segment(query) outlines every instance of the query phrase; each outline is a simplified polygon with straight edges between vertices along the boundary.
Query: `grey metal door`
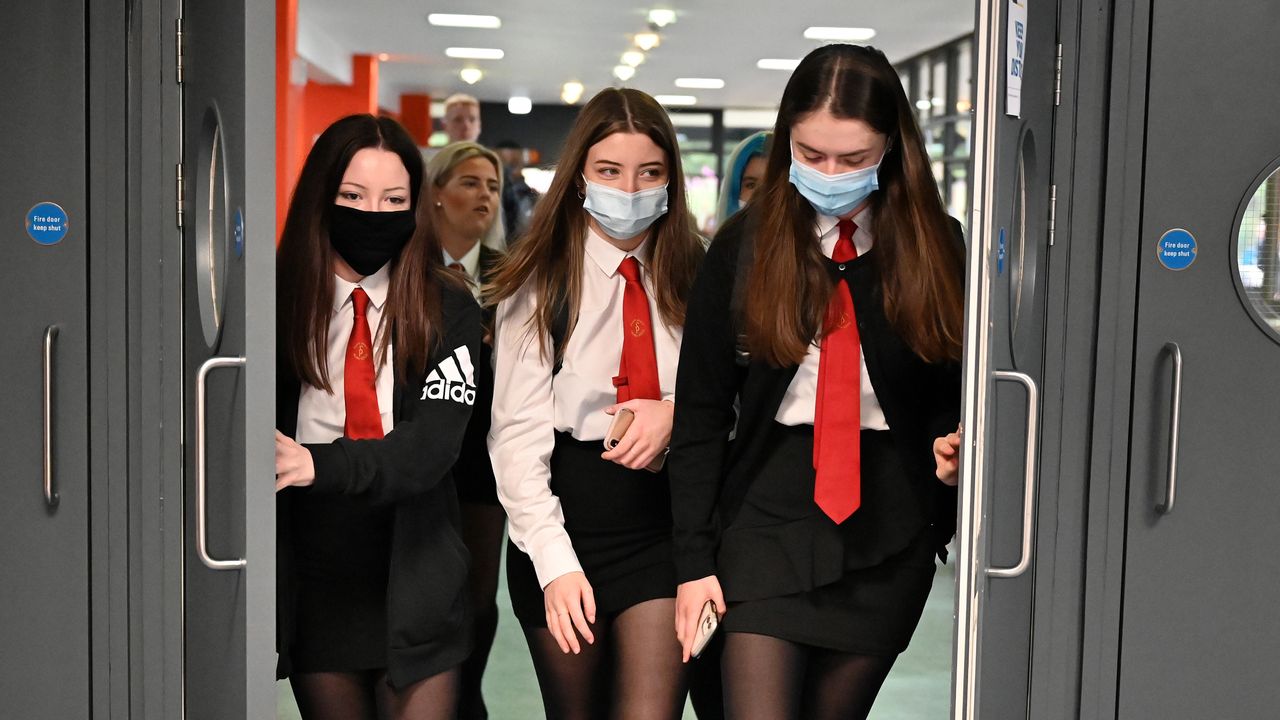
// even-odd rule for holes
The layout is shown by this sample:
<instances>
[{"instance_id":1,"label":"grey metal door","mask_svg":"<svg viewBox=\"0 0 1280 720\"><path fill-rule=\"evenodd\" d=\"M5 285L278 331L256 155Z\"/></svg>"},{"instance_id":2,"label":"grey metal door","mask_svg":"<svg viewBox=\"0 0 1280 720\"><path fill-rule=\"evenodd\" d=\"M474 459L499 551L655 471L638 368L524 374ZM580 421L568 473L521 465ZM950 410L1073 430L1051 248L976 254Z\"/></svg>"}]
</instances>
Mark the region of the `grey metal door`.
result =
<instances>
[{"instance_id":1,"label":"grey metal door","mask_svg":"<svg viewBox=\"0 0 1280 720\"><path fill-rule=\"evenodd\" d=\"M1165 0L1138 5L1137 48L1148 38L1145 143L1126 150L1142 163L1142 200L1129 214L1137 217L1137 302L1134 332L1132 409L1117 706L1119 718L1274 718L1280 705L1280 621L1277 617L1280 481L1275 454L1280 425L1280 298L1276 294L1276 187L1265 182L1280 163L1280 74L1276 70L1280 6L1272 0L1251 0L1207 6L1199 2Z\"/></svg>"},{"instance_id":2,"label":"grey metal door","mask_svg":"<svg viewBox=\"0 0 1280 720\"><path fill-rule=\"evenodd\" d=\"M271 9L250 9L247 2L191 2L185 3L181 22L183 119L183 290L185 397L184 707L187 718L261 718L273 714L273 663L274 551L272 429L274 425L272 310L274 252L271 194L260 189L272 179L272 85L257 78L272 76Z\"/></svg>"},{"instance_id":3,"label":"grey metal door","mask_svg":"<svg viewBox=\"0 0 1280 720\"><path fill-rule=\"evenodd\" d=\"M88 718L90 705L89 465L87 316L88 288L85 9L82 0L53 0L7 6L0 28L0 96L10 99L0 106L0 158L0 225L3 229L0 282L0 366L5 374L0 430L0 634L0 718Z\"/></svg>"},{"instance_id":4,"label":"grey metal door","mask_svg":"<svg viewBox=\"0 0 1280 720\"><path fill-rule=\"evenodd\" d=\"M1005 2L979 3L977 132L973 232L969 257L969 329L966 335L966 473L962 477L957 640L953 716L957 718L1027 718L1032 674L1032 643L1038 563L1036 484L1040 483L1041 393L1045 378L1046 315L1051 254L1064 250L1062 243L1053 248L1055 102L1059 59L1057 2Z\"/></svg>"}]
</instances>

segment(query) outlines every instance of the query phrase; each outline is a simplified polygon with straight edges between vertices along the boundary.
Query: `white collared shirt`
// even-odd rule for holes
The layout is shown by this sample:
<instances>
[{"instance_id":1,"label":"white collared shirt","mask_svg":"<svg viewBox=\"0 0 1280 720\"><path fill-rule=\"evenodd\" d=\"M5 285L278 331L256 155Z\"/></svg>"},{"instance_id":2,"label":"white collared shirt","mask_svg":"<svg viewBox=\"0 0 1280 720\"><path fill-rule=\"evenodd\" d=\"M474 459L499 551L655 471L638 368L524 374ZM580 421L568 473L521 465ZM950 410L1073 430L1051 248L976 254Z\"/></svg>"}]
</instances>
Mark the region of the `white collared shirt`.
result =
<instances>
[{"instance_id":1,"label":"white collared shirt","mask_svg":"<svg viewBox=\"0 0 1280 720\"><path fill-rule=\"evenodd\" d=\"M375 363L379 357L376 351L382 333L381 321L390 285L390 263L354 284L335 275L332 314L330 319L327 347L327 358L332 394L304 383L299 397L296 440L300 443L328 443L344 435L345 413L344 377L346 353L354 322L354 308L351 294L356 287L362 287L370 299L366 315L373 337ZM394 424L393 411L393 392L394 374L391 370L392 346L388 344L385 361L376 368L376 394L384 434L390 432Z\"/></svg>"},{"instance_id":2,"label":"white collared shirt","mask_svg":"<svg viewBox=\"0 0 1280 720\"><path fill-rule=\"evenodd\" d=\"M613 418L602 411L617 402L612 379L618 373L623 341L623 298L626 280L617 270L624 258L634 255L644 269L643 282L648 296L662 398L673 401L682 328L665 325L656 305L649 268L649 240L628 254L589 230L585 242L581 303L577 323L565 349L561 370L553 375L553 361L544 358L536 338L525 329L537 306L532 281L498 306L496 314L495 391L488 444L497 482L498 495L508 514L510 537L517 547L531 556L541 587L564 574L582 570L563 525L563 515L558 498L551 492L549 463L556 430L567 432L580 441L602 441Z\"/></svg>"},{"instance_id":3,"label":"white collared shirt","mask_svg":"<svg viewBox=\"0 0 1280 720\"><path fill-rule=\"evenodd\" d=\"M478 301L480 293L479 261L482 243L476 242L469 251L459 259L452 258L447 250L442 249L444 265L448 266L457 263L461 264L465 272L472 282L471 289L473 295Z\"/></svg>"},{"instance_id":4,"label":"white collared shirt","mask_svg":"<svg viewBox=\"0 0 1280 720\"><path fill-rule=\"evenodd\" d=\"M811 343L804 359L787 390L775 416L776 422L791 426L814 423L815 409L821 352L819 347ZM861 399L861 428L875 430L888 430L888 425L871 383L865 360L865 354L860 351ZM871 233L872 214L868 206L852 218L857 228L852 240L859 256L871 250L875 241ZM819 214L816 223L816 232L825 256L831 258L839 235L837 218Z\"/></svg>"}]
</instances>

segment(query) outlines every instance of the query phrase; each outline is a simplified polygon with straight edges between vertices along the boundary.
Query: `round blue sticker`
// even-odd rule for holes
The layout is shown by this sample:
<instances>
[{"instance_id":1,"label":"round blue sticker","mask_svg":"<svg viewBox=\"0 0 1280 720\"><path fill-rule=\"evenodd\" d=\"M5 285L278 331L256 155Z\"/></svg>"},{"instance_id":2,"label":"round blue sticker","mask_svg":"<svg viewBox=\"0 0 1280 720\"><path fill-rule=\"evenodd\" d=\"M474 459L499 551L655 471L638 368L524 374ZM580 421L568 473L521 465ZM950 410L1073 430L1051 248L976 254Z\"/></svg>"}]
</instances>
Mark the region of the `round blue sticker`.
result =
<instances>
[{"instance_id":1,"label":"round blue sticker","mask_svg":"<svg viewBox=\"0 0 1280 720\"><path fill-rule=\"evenodd\" d=\"M1169 230L1162 235L1157 245L1157 253L1159 261L1166 269L1177 271L1184 270L1195 262L1197 254L1197 243L1193 235L1185 229L1178 228Z\"/></svg>"},{"instance_id":2,"label":"round blue sticker","mask_svg":"<svg viewBox=\"0 0 1280 720\"><path fill-rule=\"evenodd\" d=\"M43 202L36 205L28 212L25 225L28 234L33 240L42 245L53 245L59 243L67 234L69 225L66 213L59 205L49 202Z\"/></svg>"},{"instance_id":3,"label":"round blue sticker","mask_svg":"<svg viewBox=\"0 0 1280 720\"><path fill-rule=\"evenodd\" d=\"M233 245L234 251L237 257L242 257L244 249L244 219L241 209L237 207L233 220Z\"/></svg>"}]
</instances>

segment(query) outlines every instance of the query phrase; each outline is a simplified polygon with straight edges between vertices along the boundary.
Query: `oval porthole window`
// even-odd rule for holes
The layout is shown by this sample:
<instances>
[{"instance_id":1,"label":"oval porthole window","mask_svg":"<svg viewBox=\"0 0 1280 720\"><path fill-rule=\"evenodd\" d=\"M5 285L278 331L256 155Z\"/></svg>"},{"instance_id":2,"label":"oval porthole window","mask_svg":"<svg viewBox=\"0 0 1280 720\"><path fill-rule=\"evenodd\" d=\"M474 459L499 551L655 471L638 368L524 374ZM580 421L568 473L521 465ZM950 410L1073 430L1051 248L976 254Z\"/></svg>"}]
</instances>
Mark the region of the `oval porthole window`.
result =
<instances>
[{"instance_id":1,"label":"oval porthole window","mask_svg":"<svg viewBox=\"0 0 1280 720\"><path fill-rule=\"evenodd\" d=\"M1237 288L1256 323L1276 341L1280 343L1280 166L1277 166L1255 187L1239 220L1233 257Z\"/></svg>"}]
</instances>

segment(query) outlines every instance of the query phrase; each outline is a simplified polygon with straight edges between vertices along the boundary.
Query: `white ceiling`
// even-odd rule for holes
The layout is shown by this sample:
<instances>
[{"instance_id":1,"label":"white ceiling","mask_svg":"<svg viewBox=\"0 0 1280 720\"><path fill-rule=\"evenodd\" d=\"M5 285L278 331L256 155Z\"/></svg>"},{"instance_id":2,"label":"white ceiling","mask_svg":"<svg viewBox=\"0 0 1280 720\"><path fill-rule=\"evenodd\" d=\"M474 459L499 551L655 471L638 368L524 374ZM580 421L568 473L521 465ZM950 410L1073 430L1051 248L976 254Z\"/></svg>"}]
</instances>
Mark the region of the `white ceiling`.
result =
<instances>
[{"instance_id":1,"label":"white ceiling","mask_svg":"<svg viewBox=\"0 0 1280 720\"><path fill-rule=\"evenodd\" d=\"M653 94L693 94L699 107L774 108L790 73L756 69L759 58L798 58L820 43L802 37L808 26L853 26L874 28L878 34L871 42L895 62L973 31L974 0L682 0L637 4L608 0L454 0L418 2L411 0L299 0L299 53L308 61L312 77L349 78L348 55L388 53L405 59L380 63L380 90L382 106L395 110L401 92L427 92L438 99L462 90L488 101L505 101L514 94L528 95L536 103L558 103L562 83L574 79L586 85L585 99L614 82L612 69L631 44L631 35L646 29L648 9L659 7L675 9L679 20L660 31L663 43L651 52L628 85ZM491 14L500 17L503 26L496 30L433 27L426 22L428 12ZM503 60L457 60L444 56L446 46L502 48ZM682 90L674 86L676 77L712 77L726 80L721 90ZM457 75L468 63L485 71L485 78L469 87Z\"/></svg>"}]
</instances>

